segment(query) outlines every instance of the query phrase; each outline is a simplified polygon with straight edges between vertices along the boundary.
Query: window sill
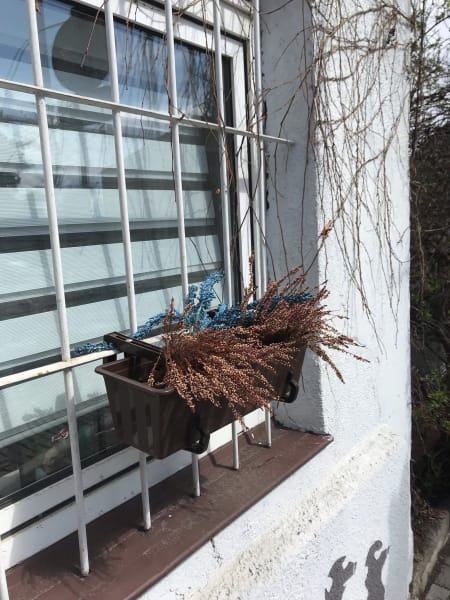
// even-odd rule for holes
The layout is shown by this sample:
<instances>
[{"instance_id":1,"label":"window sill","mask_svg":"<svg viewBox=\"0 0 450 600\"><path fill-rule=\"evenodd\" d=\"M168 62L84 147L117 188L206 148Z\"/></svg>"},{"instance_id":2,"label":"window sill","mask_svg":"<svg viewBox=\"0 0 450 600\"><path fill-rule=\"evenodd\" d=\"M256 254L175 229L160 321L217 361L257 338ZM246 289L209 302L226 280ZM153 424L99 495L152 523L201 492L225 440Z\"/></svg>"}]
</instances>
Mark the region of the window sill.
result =
<instances>
[{"instance_id":1,"label":"window sill","mask_svg":"<svg viewBox=\"0 0 450 600\"><path fill-rule=\"evenodd\" d=\"M137 597L285 479L307 462L331 442L331 437L299 432L273 426L271 450L261 446L257 441L264 438L264 429L262 425L254 429L254 440L248 434L239 437L241 469L235 472L230 466L232 462L231 443L201 459L200 466L202 497L191 498L191 470L186 468L150 489L152 516L152 528L148 533L139 529L141 509L140 498L135 498L92 522L88 527L91 573L86 579L78 575L78 551L76 535L71 535L8 571L8 583L11 597L18 600L30 598L68 600L95 598L104 598L121 600Z\"/></svg>"}]
</instances>

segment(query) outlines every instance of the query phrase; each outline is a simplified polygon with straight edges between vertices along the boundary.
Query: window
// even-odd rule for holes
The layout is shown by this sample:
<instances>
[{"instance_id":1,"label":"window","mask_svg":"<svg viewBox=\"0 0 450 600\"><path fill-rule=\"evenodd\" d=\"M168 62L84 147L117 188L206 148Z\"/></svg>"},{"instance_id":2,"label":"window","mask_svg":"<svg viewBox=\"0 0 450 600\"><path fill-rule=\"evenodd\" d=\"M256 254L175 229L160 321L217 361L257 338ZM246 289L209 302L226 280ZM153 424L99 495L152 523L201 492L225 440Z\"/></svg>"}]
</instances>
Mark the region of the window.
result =
<instances>
[{"instance_id":1,"label":"window","mask_svg":"<svg viewBox=\"0 0 450 600\"><path fill-rule=\"evenodd\" d=\"M78 501L83 502L83 490L132 466L137 455L118 444L110 419L102 379L94 373L99 356L73 357L73 349L87 341L101 340L107 331L133 331L151 315L167 307L172 296L180 305L188 283L202 280L210 272L224 268L226 275L223 293L227 300L234 300L248 279L248 258L253 247L259 259L263 255L255 195L257 181L262 177L261 140L255 141L259 126L247 97L253 94L251 23L248 3L225 1L212 19L214 2L193 3L181 16L156 3L123 3L123 13L113 15L109 1L13 0L0 23L0 114L2 140L0 166L0 331L3 341L0 352L0 493L10 531L71 498L73 491L63 482L49 492L45 488L74 472ZM13 514L7 506L44 487L40 503ZM103 470L95 466L106 456L111 456ZM214 62L217 43L220 47L221 62ZM91 467L81 483L81 468ZM78 430L78 442L69 433ZM174 24L175 42L169 37ZM264 261L256 262L262 274Z\"/></svg>"}]
</instances>

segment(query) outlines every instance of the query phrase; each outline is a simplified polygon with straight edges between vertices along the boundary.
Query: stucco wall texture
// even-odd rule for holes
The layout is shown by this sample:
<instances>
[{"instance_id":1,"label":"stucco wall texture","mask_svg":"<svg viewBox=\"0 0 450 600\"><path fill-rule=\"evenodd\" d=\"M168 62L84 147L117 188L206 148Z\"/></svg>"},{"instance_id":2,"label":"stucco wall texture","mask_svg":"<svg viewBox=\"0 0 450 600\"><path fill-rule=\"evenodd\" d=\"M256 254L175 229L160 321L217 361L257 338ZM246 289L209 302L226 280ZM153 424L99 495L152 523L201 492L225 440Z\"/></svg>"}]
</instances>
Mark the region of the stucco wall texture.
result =
<instances>
[{"instance_id":1,"label":"stucco wall texture","mask_svg":"<svg viewBox=\"0 0 450 600\"><path fill-rule=\"evenodd\" d=\"M375 148L389 131L395 130L384 158L387 185L391 223L389 243L379 240L369 202L379 202L375 176L364 193L369 207L360 224L363 248L361 263L370 318L344 267L339 236L346 234L337 221L320 256L310 270L310 284L316 285L325 280L331 293L328 306L349 319L335 324L364 345L360 352L371 362L363 363L342 355L333 356L344 375L345 384L340 383L330 369L311 355L306 356L301 392L295 404L274 407L275 418L289 427L332 434L335 442L143 595L146 600L225 600L407 600L412 566L412 541L409 516L410 396L409 355L409 235L407 84L404 52L394 48L382 57L377 92L370 100L371 106L383 102L381 115L364 134ZM307 33L313 15L307 12L306 3L265 0L261 1L264 86L267 109L267 133L286 135L296 144L276 149L277 175L269 179L267 225L270 250L277 276L286 271L286 265L307 264L316 251L320 233L333 211L333 188L320 165L320 147L311 152L309 127L312 86L298 90L298 82L317 51ZM275 149L267 147L268 167L274 173ZM391 275L386 278L386 265L394 251L395 259ZM341 160L349 160L342 141L342 153L337 139L337 152ZM331 59L330 68L335 75L338 61ZM351 11L354 2L339 3ZM408 35L399 25L396 36ZM349 87L362 83L350 80Z\"/></svg>"}]
</instances>

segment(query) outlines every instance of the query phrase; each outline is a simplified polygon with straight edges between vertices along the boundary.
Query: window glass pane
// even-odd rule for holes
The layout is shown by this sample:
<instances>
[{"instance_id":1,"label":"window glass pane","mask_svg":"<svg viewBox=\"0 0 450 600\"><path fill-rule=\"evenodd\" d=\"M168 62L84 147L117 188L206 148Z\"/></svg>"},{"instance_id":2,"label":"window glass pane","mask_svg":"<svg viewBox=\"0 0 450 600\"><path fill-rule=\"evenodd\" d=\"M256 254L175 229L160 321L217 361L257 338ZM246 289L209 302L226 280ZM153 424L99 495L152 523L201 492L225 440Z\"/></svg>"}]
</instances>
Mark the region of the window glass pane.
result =
<instances>
[{"instance_id":1,"label":"window glass pane","mask_svg":"<svg viewBox=\"0 0 450 600\"><path fill-rule=\"evenodd\" d=\"M54 126L51 130L53 155L59 157L54 171L61 170L56 191L60 226L79 227L79 245L72 244L62 250L70 329L70 339L72 344L100 338L110 330L128 330L128 313L118 197L112 124L102 111L93 111L85 107L53 102L51 106ZM123 114L122 119L125 166L136 297L139 325L168 306L172 295L181 306L180 267L177 221L172 166L171 137L169 124L152 119ZM181 144L189 277L192 282L202 280L207 272L222 268L221 229L218 156L217 142L212 132L184 127L181 131ZM167 109L167 95L161 58L165 53L163 39L138 28L117 23L118 48L126 48L134 61L119 61L122 85L122 102L143 104L159 110ZM191 54L198 59L203 53L179 46L178 55L184 60ZM142 77L146 59L145 51L151 58L148 79ZM58 116L66 111L66 125ZM205 81L199 82L198 90L205 89ZM145 88L150 80L151 90Z\"/></svg>"},{"instance_id":2,"label":"window glass pane","mask_svg":"<svg viewBox=\"0 0 450 600\"><path fill-rule=\"evenodd\" d=\"M127 23L116 21L115 30L121 102L163 112L168 112L167 73L167 55L166 40L158 34L146 30L131 22ZM212 75L214 71L213 62L215 56L210 52L176 41L175 46L175 55L178 103L178 109L191 117L212 121L217 119L214 84Z\"/></svg>"},{"instance_id":3,"label":"window glass pane","mask_svg":"<svg viewBox=\"0 0 450 600\"><path fill-rule=\"evenodd\" d=\"M125 273L116 167L116 159L111 114L101 110L71 103L52 101L49 105L50 138L53 161L55 189L60 236L62 264L69 323L69 337L72 344L101 337L108 331L127 329L129 324L126 296Z\"/></svg>"},{"instance_id":4,"label":"window glass pane","mask_svg":"<svg viewBox=\"0 0 450 600\"><path fill-rule=\"evenodd\" d=\"M181 150L183 170L183 183L185 203L185 222L187 245L188 268L191 280L198 281L203 279L208 272L223 269L222 224L219 161L218 145L215 133L207 130L181 127Z\"/></svg>"},{"instance_id":5,"label":"window glass pane","mask_svg":"<svg viewBox=\"0 0 450 600\"><path fill-rule=\"evenodd\" d=\"M0 77L2 78L29 84L33 84L33 77L31 63L29 44L29 33L25 0L16 0L8 3L7 9L4 5L0 21Z\"/></svg>"},{"instance_id":6,"label":"window glass pane","mask_svg":"<svg viewBox=\"0 0 450 600\"><path fill-rule=\"evenodd\" d=\"M38 434L48 426L49 421L54 424L55 431L63 422L64 392L63 375L60 373L38 380L5 389L0 391L0 462L0 488L2 497L18 490L29 483L36 480L39 475L34 472L42 465L45 453L52 443L45 442L39 446L32 443L33 433Z\"/></svg>"},{"instance_id":7,"label":"window glass pane","mask_svg":"<svg viewBox=\"0 0 450 600\"><path fill-rule=\"evenodd\" d=\"M0 505L12 501L26 493L31 493L60 478L68 475L71 471L70 442L66 417L63 373L58 373L38 380L21 384L0 391ZM102 380L94 373L94 368L98 363L92 363L73 370L76 406L82 464L87 465L94 459L108 455L115 449L122 447L117 440L108 408Z\"/></svg>"},{"instance_id":8,"label":"window glass pane","mask_svg":"<svg viewBox=\"0 0 450 600\"><path fill-rule=\"evenodd\" d=\"M209 121L217 121L217 104L215 98L215 85L213 76L214 70L214 55L210 52L198 49L185 44L177 43L175 47L176 59L177 89L178 95L179 109L184 113L192 117Z\"/></svg>"},{"instance_id":9,"label":"window glass pane","mask_svg":"<svg viewBox=\"0 0 450 600\"><path fill-rule=\"evenodd\" d=\"M151 33L131 22L127 24L116 20L115 25L115 34L120 94L120 101L125 104L133 105L168 113L168 104L166 82L166 64L167 58L166 43L162 36Z\"/></svg>"},{"instance_id":10,"label":"window glass pane","mask_svg":"<svg viewBox=\"0 0 450 600\"><path fill-rule=\"evenodd\" d=\"M109 69L107 57L105 28L103 14L86 7L78 6L56 0L39 0L40 7L37 16L39 32L39 40L44 81L46 87L62 91L105 99L110 99L111 93L109 79Z\"/></svg>"},{"instance_id":11,"label":"window glass pane","mask_svg":"<svg viewBox=\"0 0 450 600\"><path fill-rule=\"evenodd\" d=\"M180 280L180 257L178 239L177 214L173 180L170 132L168 126L157 123L153 120L135 117L126 119L124 123L124 143L133 257L136 293L146 296L137 300L139 323L145 322L150 316L167 308L173 295L179 307L182 303ZM218 147L210 132L186 127L181 129L181 143L187 261L190 282L197 282L203 279L208 272L222 268L220 196L216 191L219 186L218 161ZM154 293L157 289L172 288L175 282L178 286L169 293Z\"/></svg>"},{"instance_id":12,"label":"window glass pane","mask_svg":"<svg viewBox=\"0 0 450 600\"><path fill-rule=\"evenodd\" d=\"M31 96L5 90L0 90L0 199L0 307L0 337L8 342L0 345L0 372L23 363L26 356L36 355L40 357L49 352L58 354L60 345L57 324L56 305L46 203L43 185L43 175L39 139L34 100Z\"/></svg>"}]
</instances>

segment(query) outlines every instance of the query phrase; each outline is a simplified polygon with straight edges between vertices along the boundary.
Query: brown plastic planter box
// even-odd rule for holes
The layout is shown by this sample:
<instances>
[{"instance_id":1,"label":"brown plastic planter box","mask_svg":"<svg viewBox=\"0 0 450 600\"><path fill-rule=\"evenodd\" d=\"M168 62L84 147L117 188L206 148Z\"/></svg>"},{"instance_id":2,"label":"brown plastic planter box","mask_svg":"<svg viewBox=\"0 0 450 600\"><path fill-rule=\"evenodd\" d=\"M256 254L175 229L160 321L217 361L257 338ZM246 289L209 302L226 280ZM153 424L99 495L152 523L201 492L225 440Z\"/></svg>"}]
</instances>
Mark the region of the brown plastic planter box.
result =
<instances>
[{"instance_id":1,"label":"brown plastic planter box","mask_svg":"<svg viewBox=\"0 0 450 600\"><path fill-rule=\"evenodd\" d=\"M194 415L173 388L153 388L146 383L151 369L162 353L158 347L132 340L118 334L110 334L108 341L124 341L118 347L125 352L135 354L122 360L115 360L94 369L104 378L113 421L119 437L122 441L156 458L163 458L179 450L183 449L196 453L204 452L208 446L210 434L235 420L228 406L217 407L208 402L199 402ZM294 401L298 388L296 381L300 375L304 352L301 351L292 369L283 368L279 370L275 378L274 386L284 401Z\"/></svg>"},{"instance_id":2,"label":"brown plastic planter box","mask_svg":"<svg viewBox=\"0 0 450 600\"><path fill-rule=\"evenodd\" d=\"M113 422L119 437L124 442L156 458L163 458L179 450L183 449L198 453L205 451L208 445L210 433L232 422L233 418L230 410L226 407L215 407L207 402L199 403L194 415L173 388L154 388L145 383L155 361L142 357L136 359L132 357L106 364L96 368L96 372L104 376Z\"/></svg>"}]
</instances>

